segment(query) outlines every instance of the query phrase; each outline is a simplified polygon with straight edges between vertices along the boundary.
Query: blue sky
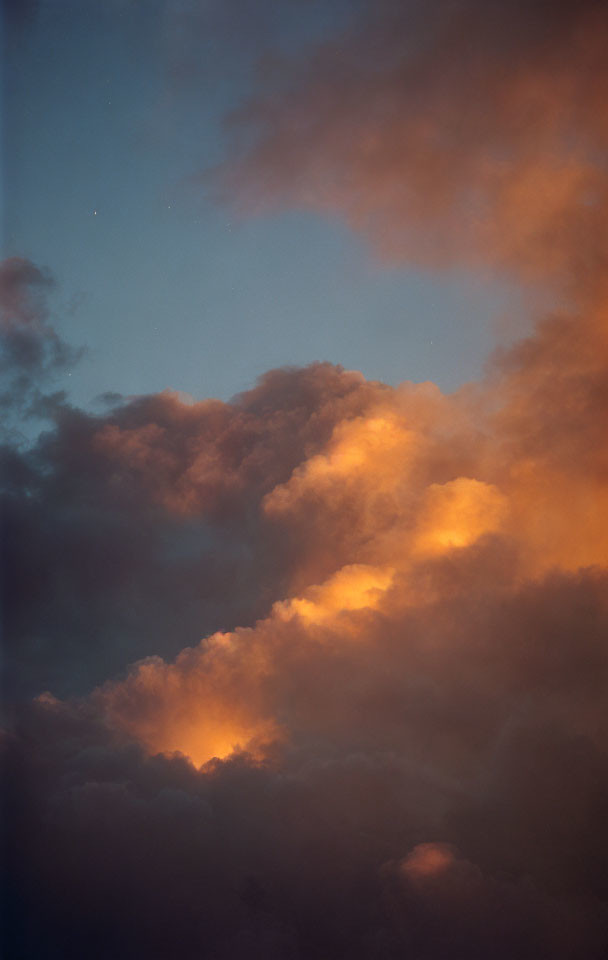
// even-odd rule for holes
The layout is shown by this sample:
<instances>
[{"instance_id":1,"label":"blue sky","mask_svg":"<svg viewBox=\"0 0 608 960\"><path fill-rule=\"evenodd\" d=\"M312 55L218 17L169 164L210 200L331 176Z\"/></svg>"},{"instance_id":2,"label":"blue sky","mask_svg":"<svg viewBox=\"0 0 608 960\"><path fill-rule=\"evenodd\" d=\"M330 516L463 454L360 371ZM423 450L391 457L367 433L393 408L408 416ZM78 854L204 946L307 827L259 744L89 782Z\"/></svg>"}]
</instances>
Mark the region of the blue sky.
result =
<instances>
[{"instance_id":1,"label":"blue sky","mask_svg":"<svg viewBox=\"0 0 608 960\"><path fill-rule=\"evenodd\" d=\"M65 384L74 402L85 406L106 390L130 395L168 389L225 399L249 386L268 368L327 360L388 382L433 380L448 391L479 374L496 337L496 318L508 311L516 296L507 286L462 273L436 274L378 264L363 240L335 219L293 209L239 221L207 196L203 173L226 156L225 117L253 93L258 63L274 52L295 56L305 45L341 28L356 8L356 3L267 4L236 4L176 2L142 4L121 0L106 4L42 1L12 36L7 106L5 254L27 257L52 271L57 283L53 301L55 327L70 342L88 347L86 356Z\"/></svg>"}]
</instances>

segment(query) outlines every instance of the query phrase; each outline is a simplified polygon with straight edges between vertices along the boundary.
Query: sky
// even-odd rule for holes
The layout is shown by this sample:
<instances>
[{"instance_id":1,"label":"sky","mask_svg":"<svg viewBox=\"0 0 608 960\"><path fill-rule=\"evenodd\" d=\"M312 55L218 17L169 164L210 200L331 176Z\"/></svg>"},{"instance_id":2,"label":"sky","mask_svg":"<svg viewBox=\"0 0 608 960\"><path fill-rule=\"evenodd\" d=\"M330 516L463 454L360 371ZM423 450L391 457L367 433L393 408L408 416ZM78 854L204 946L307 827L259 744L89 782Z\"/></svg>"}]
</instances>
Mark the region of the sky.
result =
<instances>
[{"instance_id":1,"label":"sky","mask_svg":"<svg viewBox=\"0 0 608 960\"><path fill-rule=\"evenodd\" d=\"M605 708L608 683L608 226L608 15L601 0L288 0L279 4L237 0L110 0L106 4L6 0L3 6L3 256L0 262L0 476L2 661L0 833L3 859L1 944L6 960L269 960L604 960L608 950L608 733Z\"/></svg>"},{"instance_id":2,"label":"sky","mask_svg":"<svg viewBox=\"0 0 608 960\"><path fill-rule=\"evenodd\" d=\"M477 375L517 294L505 278L475 276L463 269L441 278L403 263L381 265L366 242L324 211L293 207L245 218L224 203L214 202L209 170L233 152L228 117L249 100L265 60L297 56L353 21L356 3L229 4L182 2L83 4L66 2L36 4L11 33L6 81L7 132L4 249L50 269L57 283L52 305L58 330L71 342L87 346L87 355L63 385L78 404L90 404L106 390L130 395L172 389L224 399L247 388L268 368L327 360L389 383L430 379L451 390Z\"/></svg>"}]
</instances>

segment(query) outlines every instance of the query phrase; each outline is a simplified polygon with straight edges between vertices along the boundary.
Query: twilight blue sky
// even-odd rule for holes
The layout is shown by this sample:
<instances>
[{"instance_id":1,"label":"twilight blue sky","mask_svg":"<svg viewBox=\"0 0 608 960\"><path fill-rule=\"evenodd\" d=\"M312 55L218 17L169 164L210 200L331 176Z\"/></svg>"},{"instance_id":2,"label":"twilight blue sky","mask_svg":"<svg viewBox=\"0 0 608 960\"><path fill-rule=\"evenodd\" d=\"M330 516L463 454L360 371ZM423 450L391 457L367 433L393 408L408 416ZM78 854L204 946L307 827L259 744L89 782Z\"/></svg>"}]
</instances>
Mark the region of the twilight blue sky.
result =
<instances>
[{"instance_id":1,"label":"twilight blue sky","mask_svg":"<svg viewBox=\"0 0 608 960\"><path fill-rule=\"evenodd\" d=\"M268 368L327 359L386 382L433 380L447 391L478 375L496 337L496 320L515 303L516 294L505 286L462 273L437 274L380 265L362 240L337 220L295 210L238 221L206 195L203 173L226 156L225 117L254 92L258 67L276 54L292 55L344 27L358 3L291 0L280 3L111 0L107 3L40 0L6 25L4 255L27 257L50 270L58 283L52 301L56 328L69 342L87 347L87 355L64 384L74 402L86 405L105 391L135 394L170 389L225 399L247 388Z\"/></svg>"}]
</instances>

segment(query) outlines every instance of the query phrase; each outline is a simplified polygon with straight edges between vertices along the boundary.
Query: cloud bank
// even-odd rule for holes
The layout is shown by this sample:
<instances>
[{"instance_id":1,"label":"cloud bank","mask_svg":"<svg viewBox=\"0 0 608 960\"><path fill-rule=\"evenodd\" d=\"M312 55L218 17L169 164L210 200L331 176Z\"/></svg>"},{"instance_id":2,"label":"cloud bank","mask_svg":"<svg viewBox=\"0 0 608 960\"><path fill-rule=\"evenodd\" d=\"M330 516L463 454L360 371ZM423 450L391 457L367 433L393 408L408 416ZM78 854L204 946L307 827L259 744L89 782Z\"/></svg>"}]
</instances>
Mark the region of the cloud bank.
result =
<instances>
[{"instance_id":1,"label":"cloud bank","mask_svg":"<svg viewBox=\"0 0 608 960\"><path fill-rule=\"evenodd\" d=\"M445 397L433 384L386 386L326 364L268 373L252 390L230 402L183 403L172 393L132 400L97 418L56 403L53 426L30 452L5 450L6 737L5 846L11 870L6 938L11 955L23 957L395 958L599 958L608 946L606 691L608 672L608 460L608 363L605 280L607 16L600 3L469 3L371 4L349 31L298 66L278 70L243 115L245 147L220 177L237 205L302 204L345 216L381 257L440 266L465 262L507 270L553 289L558 307L537 319L531 336L491 361L485 380Z\"/></svg>"}]
</instances>

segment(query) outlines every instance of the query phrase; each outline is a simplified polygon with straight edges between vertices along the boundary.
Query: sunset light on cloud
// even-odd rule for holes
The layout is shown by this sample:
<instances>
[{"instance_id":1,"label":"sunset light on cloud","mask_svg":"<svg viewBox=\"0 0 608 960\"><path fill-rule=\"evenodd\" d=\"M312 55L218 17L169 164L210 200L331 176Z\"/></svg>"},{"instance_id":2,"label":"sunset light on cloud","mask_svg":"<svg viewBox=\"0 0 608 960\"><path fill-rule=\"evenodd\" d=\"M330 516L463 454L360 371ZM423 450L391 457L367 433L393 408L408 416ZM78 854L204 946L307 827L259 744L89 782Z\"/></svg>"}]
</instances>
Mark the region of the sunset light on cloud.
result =
<instances>
[{"instance_id":1,"label":"sunset light on cloud","mask_svg":"<svg viewBox=\"0 0 608 960\"><path fill-rule=\"evenodd\" d=\"M8 203L6 257L0 265L0 328L3 434L4 755L5 951L7 958L350 960L601 960L608 949L608 328L607 11L601 2L458 0L262 4L158 0L145 11L129 0L112 0L93 34L72 1L5 5L10 156L18 201ZM92 56L112 56L122 89L90 108L113 133L98 180L84 107L74 105L83 139L72 144L73 193L108 176L130 202L162 203L143 228L95 198L97 236L68 210L56 253L27 197L38 189L20 158L45 139L44 82L78 80L96 97L98 81L77 52L86 41ZM353 290L367 289L368 333L391 366L400 350L379 317L408 271L439 304L441 283L478 281L495 347L474 381L444 343L445 384L405 354L399 380L371 376L364 348L356 370L334 361L357 333ZM289 310L309 312L309 356L277 339L273 310L283 283ZM226 393L204 387L215 361L201 354L201 385L168 381L200 335L225 358L215 372ZM114 289L140 306L103 337L96 311ZM255 300L255 318L225 329L212 318L236 300L243 311ZM68 374L109 382L97 401L76 398ZM315 314L312 298L331 273L333 320ZM414 345L429 318L415 327L405 285L398 318ZM62 75L44 38L62 28L69 71ZM37 133L24 109L28 69L36 79ZM245 390L228 386L248 350L252 368ZM63 178L62 139L48 161L49 179ZM80 268L97 293L69 296ZM479 347L477 329L462 322L464 352ZM151 321L163 297L173 310L164 328ZM270 268L246 282L249 258ZM325 245L319 262L309 259L313 235ZM460 322L456 309L441 319L446 332ZM157 268L143 263L153 236ZM235 236L222 247L220 219ZM119 380L123 353L133 372ZM275 267L288 248L288 270Z\"/></svg>"}]
</instances>

